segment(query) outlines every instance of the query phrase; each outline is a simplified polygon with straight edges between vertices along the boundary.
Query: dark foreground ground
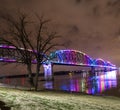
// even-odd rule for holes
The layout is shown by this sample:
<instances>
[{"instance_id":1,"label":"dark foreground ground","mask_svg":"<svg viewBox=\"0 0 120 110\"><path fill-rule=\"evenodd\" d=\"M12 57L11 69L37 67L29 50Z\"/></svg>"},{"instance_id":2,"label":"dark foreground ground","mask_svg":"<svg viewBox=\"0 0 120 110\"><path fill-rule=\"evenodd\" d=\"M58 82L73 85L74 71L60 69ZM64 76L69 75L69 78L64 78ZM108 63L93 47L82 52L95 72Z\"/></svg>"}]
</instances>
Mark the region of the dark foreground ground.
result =
<instances>
[{"instance_id":1,"label":"dark foreground ground","mask_svg":"<svg viewBox=\"0 0 120 110\"><path fill-rule=\"evenodd\" d=\"M11 110L11 108L6 106L6 104L4 102L0 101L0 110Z\"/></svg>"}]
</instances>

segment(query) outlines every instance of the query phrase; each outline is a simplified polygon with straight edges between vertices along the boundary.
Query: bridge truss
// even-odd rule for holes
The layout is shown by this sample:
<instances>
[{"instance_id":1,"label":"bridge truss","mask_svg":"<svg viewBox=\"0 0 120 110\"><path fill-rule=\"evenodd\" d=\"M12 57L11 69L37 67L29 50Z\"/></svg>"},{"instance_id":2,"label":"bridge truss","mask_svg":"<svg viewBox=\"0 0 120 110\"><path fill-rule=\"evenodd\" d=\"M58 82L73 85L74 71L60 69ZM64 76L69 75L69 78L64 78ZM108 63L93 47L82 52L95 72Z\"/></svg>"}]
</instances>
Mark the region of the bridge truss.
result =
<instances>
[{"instance_id":1,"label":"bridge truss","mask_svg":"<svg viewBox=\"0 0 120 110\"><path fill-rule=\"evenodd\" d=\"M16 49L17 48L13 46L1 45L0 46L0 62L14 63L22 63L23 61L22 60L22 56L19 50L18 52L18 49ZM36 63L35 57L34 56L33 51L28 49L27 51L29 55L30 54L32 59L32 63ZM25 52L24 48L19 48L20 51L21 49L21 52Z\"/></svg>"},{"instance_id":2,"label":"bridge truss","mask_svg":"<svg viewBox=\"0 0 120 110\"><path fill-rule=\"evenodd\" d=\"M63 65L76 66L80 66L91 67L91 68L90 72L91 70L92 75L96 75L94 73L97 71L105 71L103 72L108 71L118 70L117 69L117 67L108 61L104 61L103 59L97 58L99 59L94 59L90 57L86 54L80 51L74 50L58 50L56 51L55 51L51 53L50 54L43 63L44 71L44 77L46 81L51 81L52 81L53 77L53 65ZM21 54L20 51L17 50L14 46L0 45L0 62L15 63L23 63ZM24 48L18 48L22 51L21 52L25 52L26 51L31 55L33 65L34 64L38 63L37 62L34 55L36 54L31 50L25 50ZM98 68L103 68L100 70L99 69ZM54 82L51 82L51 87L52 85L52 83ZM95 69L97 68L98 69L98 70Z\"/></svg>"}]
</instances>

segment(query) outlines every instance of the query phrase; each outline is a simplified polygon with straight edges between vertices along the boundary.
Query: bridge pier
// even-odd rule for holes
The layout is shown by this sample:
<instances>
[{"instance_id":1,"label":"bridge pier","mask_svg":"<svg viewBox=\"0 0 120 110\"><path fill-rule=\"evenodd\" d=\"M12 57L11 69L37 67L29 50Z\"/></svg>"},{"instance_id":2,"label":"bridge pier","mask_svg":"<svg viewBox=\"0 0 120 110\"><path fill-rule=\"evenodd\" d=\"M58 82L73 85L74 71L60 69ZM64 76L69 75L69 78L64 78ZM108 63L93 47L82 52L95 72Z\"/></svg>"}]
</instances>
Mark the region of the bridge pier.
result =
<instances>
[{"instance_id":1,"label":"bridge pier","mask_svg":"<svg viewBox=\"0 0 120 110\"><path fill-rule=\"evenodd\" d=\"M48 89L53 89L54 82L53 69L53 64L51 63L47 64L43 64L44 70L44 78L46 82L45 83L45 88Z\"/></svg>"},{"instance_id":2,"label":"bridge pier","mask_svg":"<svg viewBox=\"0 0 120 110\"><path fill-rule=\"evenodd\" d=\"M93 77L96 75L95 71L95 67L92 66L90 72L90 76L94 76Z\"/></svg>"},{"instance_id":3,"label":"bridge pier","mask_svg":"<svg viewBox=\"0 0 120 110\"><path fill-rule=\"evenodd\" d=\"M97 85L96 72L95 67L92 66L90 72L91 86L92 84L91 93L93 94L97 93L97 87L98 89Z\"/></svg>"}]
</instances>

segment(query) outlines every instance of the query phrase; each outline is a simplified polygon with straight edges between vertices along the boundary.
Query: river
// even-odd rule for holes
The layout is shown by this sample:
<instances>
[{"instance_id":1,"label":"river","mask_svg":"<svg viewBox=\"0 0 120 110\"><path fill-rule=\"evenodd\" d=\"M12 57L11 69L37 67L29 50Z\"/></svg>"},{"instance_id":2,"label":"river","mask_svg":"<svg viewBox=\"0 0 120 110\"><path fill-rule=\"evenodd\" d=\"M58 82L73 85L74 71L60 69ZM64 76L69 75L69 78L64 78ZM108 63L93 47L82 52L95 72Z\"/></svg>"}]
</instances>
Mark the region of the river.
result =
<instances>
[{"instance_id":1,"label":"river","mask_svg":"<svg viewBox=\"0 0 120 110\"><path fill-rule=\"evenodd\" d=\"M100 72L96 72L94 73L96 74L92 75L88 72L81 71L75 72L70 72L68 71L63 73L57 72L59 73L54 74L54 80L50 81L48 81L42 80L45 78L41 75L39 78L39 88L42 89L47 89L56 90L72 92L91 94L104 95L111 95L120 96L120 72L115 70L113 71ZM18 75L20 76L9 76L5 77L5 76L0 78L0 81L1 83L16 87L27 87L29 88L30 86L28 82L28 79L26 75L21 75L23 76Z\"/></svg>"}]
</instances>

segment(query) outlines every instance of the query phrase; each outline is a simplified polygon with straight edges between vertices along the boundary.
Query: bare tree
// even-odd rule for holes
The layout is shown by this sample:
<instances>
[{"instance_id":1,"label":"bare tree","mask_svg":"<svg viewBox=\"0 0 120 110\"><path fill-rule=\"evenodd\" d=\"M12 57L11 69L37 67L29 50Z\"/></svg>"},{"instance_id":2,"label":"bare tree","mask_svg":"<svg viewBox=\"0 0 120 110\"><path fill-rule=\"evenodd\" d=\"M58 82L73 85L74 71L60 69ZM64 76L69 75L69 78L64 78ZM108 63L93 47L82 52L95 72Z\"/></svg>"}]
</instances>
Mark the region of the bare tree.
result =
<instances>
[{"instance_id":1,"label":"bare tree","mask_svg":"<svg viewBox=\"0 0 120 110\"><path fill-rule=\"evenodd\" d=\"M15 47L16 47L17 52L20 54L21 58L18 59L21 60L23 64L26 64L27 66L27 68L29 76L29 81L32 87L33 86L34 86L33 80L31 67L32 63L31 61L32 59L32 55L28 50L28 45L26 41L26 38L28 38L28 36L25 32L25 29L29 23L28 21L27 23L26 16L26 15L21 13L19 17L17 19L13 17L13 15L6 13L1 13L0 16L1 20L4 20L5 24L5 29L3 29L0 37L0 43L3 44L3 43L7 45L11 45ZM21 47L25 49L23 51L21 48Z\"/></svg>"},{"instance_id":2,"label":"bare tree","mask_svg":"<svg viewBox=\"0 0 120 110\"><path fill-rule=\"evenodd\" d=\"M56 47L56 46L60 46L60 44L55 42L56 38L60 38L61 36L58 35L56 31L52 30L50 30L49 25L48 26L50 20L47 19L47 20L42 16L40 16L36 14L34 14L35 16L35 20L31 20L29 16L27 14L19 12L18 16L16 17L13 16L15 15L7 14L2 14L1 13L0 18L2 18L6 24L7 28L3 31L1 38L0 36L0 41L9 45L15 46L19 53L21 54L23 63L27 65L28 74L30 75L30 80L32 83L33 85L32 79L33 81L32 75L31 77L32 72L31 68L32 62L32 57L30 53L29 51L28 53L28 49L31 49L32 51L32 55L34 55L37 64L36 65L36 72L34 84L35 84L35 90L37 90L38 86L38 77L40 72L40 68L45 59L47 59L46 54L47 53L52 49ZM24 51L21 51L20 47L24 48Z\"/></svg>"}]
</instances>

